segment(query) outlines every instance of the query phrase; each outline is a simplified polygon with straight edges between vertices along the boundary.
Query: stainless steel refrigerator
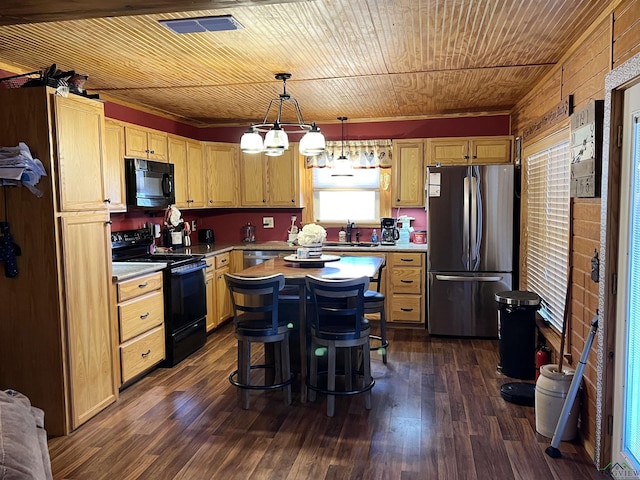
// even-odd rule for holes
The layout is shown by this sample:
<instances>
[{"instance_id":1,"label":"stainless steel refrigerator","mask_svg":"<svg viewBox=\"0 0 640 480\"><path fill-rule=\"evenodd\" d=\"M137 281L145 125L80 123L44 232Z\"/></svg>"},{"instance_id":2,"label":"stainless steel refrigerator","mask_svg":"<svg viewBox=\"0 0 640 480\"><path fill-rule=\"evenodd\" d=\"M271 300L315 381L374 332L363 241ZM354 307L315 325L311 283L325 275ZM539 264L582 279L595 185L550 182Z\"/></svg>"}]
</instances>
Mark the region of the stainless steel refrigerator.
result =
<instances>
[{"instance_id":1,"label":"stainless steel refrigerator","mask_svg":"<svg viewBox=\"0 0 640 480\"><path fill-rule=\"evenodd\" d=\"M430 334L439 335L485 337L498 337L497 308L494 296L496 292L512 290L513 242L513 165L490 165L486 166L453 166L427 169L428 259L427 269L428 281L428 330Z\"/></svg>"}]
</instances>

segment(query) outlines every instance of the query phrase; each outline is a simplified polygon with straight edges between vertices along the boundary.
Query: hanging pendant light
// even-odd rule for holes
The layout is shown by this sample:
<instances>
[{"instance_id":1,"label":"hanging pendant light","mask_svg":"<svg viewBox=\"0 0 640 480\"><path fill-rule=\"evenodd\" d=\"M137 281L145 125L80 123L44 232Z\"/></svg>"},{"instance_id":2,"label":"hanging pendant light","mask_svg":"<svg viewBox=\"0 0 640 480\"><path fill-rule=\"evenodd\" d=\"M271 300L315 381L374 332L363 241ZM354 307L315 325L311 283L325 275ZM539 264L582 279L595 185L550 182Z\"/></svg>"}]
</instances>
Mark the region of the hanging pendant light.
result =
<instances>
[{"instance_id":1,"label":"hanging pendant light","mask_svg":"<svg viewBox=\"0 0 640 480\"><path fill-rule=\"evenodd\" d=\"M270 101L263 123L252 125L243 135L239 144L243 153L264 153L269 156L281 156L289 146L288 134L305 134L300 141L300 153L304 155L317 155L323 152L326 147L325 139L316 124L305 124L297 100L286 92L286 82L292 75L288 73L277 73L274 78L283 82L283 93L276 99ZM282 122L282 108L288 103L292 103L297 119L297 123ZM277 113L275 121L269 123L270 111L274 105L277 105ZM260 133L266 133L263 143Z\"/></svg>"},{"instance_id":2,"label":"hanging pendant light","mask_svg":"<svg viewBox=\"0 0 640 480\"><path fill-rule=\"evenodd\" d=\"M349 118L342 116L336 118L341 121L341 155L334 162L334 166L335 172L330 175L336 177L339 176L353 176L353 170L349 159L345 156L344 151L344 122Z\"/></svg>"}]
</instances>

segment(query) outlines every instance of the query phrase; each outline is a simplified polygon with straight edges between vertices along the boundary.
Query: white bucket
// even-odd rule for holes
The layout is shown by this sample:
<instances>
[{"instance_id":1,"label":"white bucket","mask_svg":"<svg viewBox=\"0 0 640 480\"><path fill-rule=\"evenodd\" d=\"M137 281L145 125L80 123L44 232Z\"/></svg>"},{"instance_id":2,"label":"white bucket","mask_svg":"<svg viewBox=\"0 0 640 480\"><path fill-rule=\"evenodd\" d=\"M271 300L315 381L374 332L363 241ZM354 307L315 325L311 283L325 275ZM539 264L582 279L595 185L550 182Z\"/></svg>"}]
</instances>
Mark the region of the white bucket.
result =
<instances>
[{"instance_id":1,"label":"white bucket","mask_svg":"<svg viewBox=\"0 0 640 480\"><path fill-rule=\"evenodd\" d=\"M565 400L575 373L574 369L565 369L561 372L558 371L558 366L554 364L549 364L541 367L535 390L535 401L536 431L545 437L552 438L554 434ZM577 435L577 424L579 412L579 400L575 398L563 433L560 440L565 441L572 440Z\"/></svg>"}]
</instances>

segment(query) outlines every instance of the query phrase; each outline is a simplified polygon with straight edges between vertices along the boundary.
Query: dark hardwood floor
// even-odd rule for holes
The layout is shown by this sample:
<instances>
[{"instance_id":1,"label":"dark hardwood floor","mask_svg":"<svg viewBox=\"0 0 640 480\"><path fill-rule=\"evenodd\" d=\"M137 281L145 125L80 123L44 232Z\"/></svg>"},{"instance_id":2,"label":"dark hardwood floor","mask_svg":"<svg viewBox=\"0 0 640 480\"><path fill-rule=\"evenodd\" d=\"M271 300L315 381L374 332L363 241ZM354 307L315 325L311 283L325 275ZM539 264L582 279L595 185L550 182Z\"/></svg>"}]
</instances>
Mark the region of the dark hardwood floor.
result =
<instances>
[{"instance_id":1,"label":"dark hardwood floor","mask_svg":"<svg viewBox=\"0 0 640 480\"><path fill-rule=\"evenodd\" d=\"M391 329L388 366L383 365L380 355L373 353L373 410L365 411L363 396L336 398L336 417L327 418L324 396L315 403L300 404L297 395L292 406L285 406L281 392L252 392L250 411L241 410L236 389L227 380L236 362L236 348L230 324L210 336L205 347L172 369L158 369L122 392L119 401L68 436L49 440L54 479L146 479L153 480L176 479L485 479L603 479L581 447L564 441L560 446L564 457L553 460L543 453L551 441L535 432L535 409L507 403L499 395L499 385L511 380L496 373L498 341L430 338L424 331Z\"/></svg>"}]
</instances>

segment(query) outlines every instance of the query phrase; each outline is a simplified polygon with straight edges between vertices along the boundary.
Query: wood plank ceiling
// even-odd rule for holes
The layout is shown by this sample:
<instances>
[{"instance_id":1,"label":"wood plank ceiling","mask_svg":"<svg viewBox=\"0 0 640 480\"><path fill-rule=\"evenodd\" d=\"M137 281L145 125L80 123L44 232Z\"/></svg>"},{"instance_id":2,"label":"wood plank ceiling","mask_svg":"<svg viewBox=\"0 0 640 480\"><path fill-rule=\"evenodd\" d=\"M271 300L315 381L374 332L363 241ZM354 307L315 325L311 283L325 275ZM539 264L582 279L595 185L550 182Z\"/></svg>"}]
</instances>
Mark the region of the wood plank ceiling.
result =
<instances>
[{"instance_id":1,"label":"wood plank ceiling","mask_svg":"<svg viewBox=\"0 0 640 480\"><path fill-rule=\"evenodd\" d=\"M75 17L90 17L124 10L124 16L32 23L19 22L52 18L74 18L68 2L29 2L21 16L19 3L12 0L0 7L0 63L21 72L42 69L55 62L59 67L90 75L85 88L114 100L134 104L195 125L242 125L263 120L269 100L282 92L282 84L274 79L275 72L291 72L286 89L299 101L306 122L333 123L340 114L352 120L423 117L474 112L507 112L560 58L563 53L611 3L603 0L391 0L236 1L224 0L185 2L193 6L222 7L206 10L187 11L176 2L157 1L138 11L135 5L145 2L129 2L125 12L122 0L108 0L101 11L82 10L81 5L94 3L75 1ZM232 14L245 29L177 35L157 22L161 19L193 17ZM168 2L181 12L128 15L139 12L166 12Z\"/></svg>"}]
</instances>

